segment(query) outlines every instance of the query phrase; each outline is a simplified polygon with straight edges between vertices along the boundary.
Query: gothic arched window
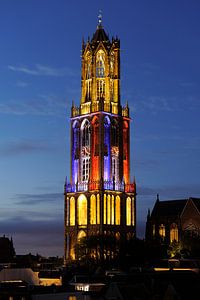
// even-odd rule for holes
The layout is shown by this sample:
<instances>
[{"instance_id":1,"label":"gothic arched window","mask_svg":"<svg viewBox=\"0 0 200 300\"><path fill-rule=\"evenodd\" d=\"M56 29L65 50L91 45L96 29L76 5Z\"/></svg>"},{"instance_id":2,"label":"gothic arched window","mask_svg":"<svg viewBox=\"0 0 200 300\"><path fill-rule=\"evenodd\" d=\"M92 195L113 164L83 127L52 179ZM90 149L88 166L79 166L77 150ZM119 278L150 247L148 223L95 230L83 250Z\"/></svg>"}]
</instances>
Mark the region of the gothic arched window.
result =
<instances>
[{"instance_id":1,"label":"gothic arched window","mask_svg":"<svg viewBox=\"0 0 200 300\"><path fill-rule=\"evenodd\" d=\"M97 99L105 98L105 64L105 54L103 50L99 50L96 56L96 69L97 87Z\"/></svg>"},{"instance_id":2,"label":"gothic arched window","mask_svg":"<svg viewBox=\"0 0 200 300\"><path fill-rule=\"evenodd\" d=\"M105 77L105 54L103 50L99 50L96 57L96 76L97 78L101 78Z\"/></svg>"},{"instance_id":3,"label":"gothic arched window","mask_svg":"<svg viewBox=\"0 0 200 300\"><path fill-rule=\"evenodd\" d=\"M116 201L115 206L115 223L116 225L120 225L121 210L120 209L120 196L116 196L115 203Z\"/></svg>"},{"instance_id":4,"label":"gothic arched window","mask_svg":"<svg viewBox=\"0 0 200 300\"><path fill-rule=\"evenodd\" d=\"M162 223L159 227L159 235L163 240L165 237L165 227Z\"/></svg>"},{"instance_id":5,"label":"gothic arched window","mask_svg":"<svg viewBox=\"0 0 200 300\"><path fill-rule=\"evenodd\" d=\"M176 223L172 223L170 227L170 242L176 241L177 243L178 241L178 227Z\"/></svg>"},{"instance_id":6,"label":"gothic arched window","mask_svg":"<svg viewBox=\"0 0 200 300\"><path fill-rule=\"evenodd\" d=\"M90 224L96 224L96 214L97 210L96 207L97 209L96 204L96 196L93 194L90 198Z\"/></svg>"},{"instance_id":7,"label":"gothic arched window","mask_svg":"<svg viewBox=\"0 0 200 300\"><path fill-rule=\"evenodd\" d=\"M82 169L81 167L82 177L82 181L88 181L90 172L90 135L91 137L90 128L90 124L88 120L84 120L81 127L81 147L82 145L81 152L81 163Z\"/></svg>"},{"instance_id":8,"label":"gothic arched window","mask_svg":"<svg viewBox=\"0 0 200 300\"><path fill-rule=\"evenodd\" d=\"M85 146L90 146L90 124L88 120L84 120L81 127L82 133L82 137L81 135L82 140L82 144L83 148Z\"/></svg>"},{"instance_id":9,"label":"gothic arched window","mask_svg":"<svg viewBox=\"0 0 200 300\"><path fill-rule=\"evenodd\" d=\"M126 225L129 226L131 225L131 199L129 196L126 200Z\"/></svg>"},{"instance_id":10,"label":"gothic arched window","mask_svg":"<svg viewBox=\"0 0 200 300\"><path fill-rule=\"evenodd\" d=\"M73 125L73 147L74 159L78 159L79 157L79 125L77 121L75 121Z\"/></svg>"},{"instance_id":11,"label":"gothic arched window","mask_svg":"<svg viewBox=\"0 0 200 300\"><path fill-rule=\"evenodd\" d=\"M87 199L85 195L81 194L78 198L77 203L78 222L78 225L87 225Z\"/></svg>"},{"instance_id":12,"label":"gothic arched window","mask_svg":"<svg viewBox=\"0 0 200 300\"><path fill-rule=\"evenodd\" d=\"M72 197L70 199L69 211L70 213L70 219L69 217L70 222L70 226L74 226L75 224L75 199L76 198Z\"/></svg>"}]
</instances>

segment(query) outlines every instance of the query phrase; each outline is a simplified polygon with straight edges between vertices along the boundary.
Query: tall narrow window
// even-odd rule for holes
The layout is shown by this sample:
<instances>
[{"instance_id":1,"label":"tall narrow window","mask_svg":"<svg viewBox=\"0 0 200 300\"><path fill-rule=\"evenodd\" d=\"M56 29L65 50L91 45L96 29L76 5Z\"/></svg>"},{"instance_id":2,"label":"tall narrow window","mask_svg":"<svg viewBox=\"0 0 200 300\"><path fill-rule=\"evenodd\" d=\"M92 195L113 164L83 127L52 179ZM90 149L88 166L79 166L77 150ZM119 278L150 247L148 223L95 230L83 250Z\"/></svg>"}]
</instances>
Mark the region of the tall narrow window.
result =
<instances>
[{"instance_id":1,"label":"tall narrow window","mask_svg":"<svg viewBox=\"0 0 200 300\"><path fill-rule=\"evenodd\" d=\"M70 199L70 226L74 226L75 224L75 199L76 198L72 197Z\"/></svg>"},{"instance_id":2,"label":"tall narrow window","mask_svg":"<svg viewBox=\"0 0 200 300\"><path fill-rule=\"evenodd\" d=\"M81 194L78 198L77 204L78 216L78 225L87 225L87 197L86 199L85 195Z\"/></svg>"},{"instance_id":3,"label":"tall narrow window","mask_svg":"<svg viewBox=\"0 0 200 300\"><path fill-rule=\"evenodd\" d=\"M104 178L105 180L109 180L110 178L110 120L108 116L106 116L104 120Z\"/></svg>"},{"instance_id":4,"label":"tall narrow window","mask_svg":"<svg viewBox=\"0 0 200 300\"><path fill-rule=\"evenodd\" d=\"M155 223L154 225L153 223L152 230L153 237L155 237L156 229Z\"/></svg>"},{"instance_id":5,"label":"tall narrow window","mask_svg":"<svg viewBox=\"0 0 200 300\"><path fill-rule=\"evenodd\" d=\"M85 76L86 82L85 80L86 88L86 94L85 99L86 101L90 101L91 99L91 71L92 64L90 63L92 62L90 52L88 52L86 56L85 67Z\"/></svg>"},{"instance_id":6,"label":"tall narrow window","mask_svg":"<svg viewBox=\"0 0 200 300\"><path fill-rule=\"evenodd\" d=\"M111 202L111 224L114 225L115 210L114 207L115 209L115 202L114 195L112 195Z\"/></svg>"},{"instance_id":7,"label":"tall narrow window","mask_svg":"<svg viewBox=\"0 0 200 300\"><path fill-rule=\"evenodd\" d=\"M89 180L90 170L90 131L90 124L88 120L84 120L81 127L81 147L82 145L81 153L81 163L82 181L84 182Z\"/></svg>"},{"instance_id":8,"label":"tall narrow window","mask_svg":"<svg viewBox=\"0 0 200 300\"><path fill-rule=\"evenodd\" d=\"M116 178L115 179L115 181L118 181L119 179L119 139L118 124L116 120L113 120L111 128L111 143L112 161L112 177Z\"/></svg>"},{"instance_id":9,"label":"tall narrow window","mask_svg":"<svg viewBox=\"0 0 200 300\"><path fill-rule=\"evenodd\" d=\"M115 206L115 223L116 225L120 225L120 219L121 215L120 206L120 197L118 196L116 196L116 200L114 201L116 201Z\"/></svg>"},{"instance_id":10,"label":"tall narrow window","mask_svg":"<svg viewBox=\"0 0 200 300\"><path fill-rule=\"evenodd\" d=\"M106 222L107 218L107 197L105 193L104 196L104 224L108 223Z\"/></svg>"},{"instance_id":11,"label":"tall narrow window","mask_svg":"<svg viewBox=\"0 0 200 300\"><path fill-rule=\"evenodd\" d=\"M97 224L100 224L100 196L101 195L97 194Z\"/></svg>"},{"instance_id":12,"label":"tall narrow window","mask_svg":"<svg viewBox=\"0 0 200 300\"><path fill-rule=\"evenodd\" d=\"M105 55L104 51L100 50L99 50L96 57L96 70L97 88L97 99L105 98L105 64Z\"/></svg>"},{"instance_id":13,"label":"tall narrow window","mask_svg":"<svg viewBox=\"0 0 200 300\"><path fill-rule=\"evenodd\" d=\"M102 98L105 98L105 81L101 79L99 80L97 80L97 98L98 100Z\"/></svg>"},{"instance_id":14,"label":"tall narrow window","mask_svg":"<svg viewBox=\"0 0 200 300\"><path fill-rule=\"evenodd\" d=\"M178 228L177 224L173 223L172 223L170 227L170 242L177 241L178 243Z\"/></svg>"},{"instance_id":15,"label":"tall narrow window","mask_svg":"<svg viewBox=\"0 0 200 300\"><path fill-rule=\"evenodd\" d=\"M162 223L159 227L159 235L161 238L162 239L166 238L165 237L165 227Z\"/></svg>"},{"instance_id":16,"label":"tall narrow window","mask_svg":"<svg viewBox=\"0 0 200 300\"><path fill-rule=\"evenodd\" d=\"M101 78L105 77L105 55L104 51L100 50L99 50L96 57L96 76L97 78Z\"/></svg>"},{"instance_id":17,"label":"tall narrow window","mask_svg":"<svg viewBox=\"0 0 200 300\"><path fill-rule=\"evenodd\" d=\"M134 227L135 223L135 213L134 200L136 199L132 198L132 224Z\"/></svg>"},{"instance_id":18,"label":"tall narrow window","mask_svg":"<svg viewBox=\"0 0 200 300\"><path fill-rule=\"evenodd\" d=\"M90 146L90 124L88 120L84 120L86 121L83 121L83 123L81 127L82 131L82 145L83 147Z\"/></svg>"},{"instance_id":19,"label":"tall narrow window","mask_svg":"<svg viewBox=\"0 0 200 300\"><path fill-rule=\"evenodd\" d=\"M96 224L96 199L95 195L92 195L90 198L90 224Z\"/></svg>"},{"instance_id":20,"label":"tall narrow window","mask_svg":"<svg viewBox=\"0 0 200 300\"><path fill-rule=\"evenodd\" d=\"M126 225L129 226L131 225L131 199L129 196L126 200Z\"/></svg>"},{"instance_id":21,"label":"tall narrow window","mask_svg":"<svg viewBox=\"0 0 200 300\"><path fill-rule=\"evenodd\" d=\"M111 198L109 194L107 197L107 224L110 224L111 222Z\"/></svg>"}]
</instances>

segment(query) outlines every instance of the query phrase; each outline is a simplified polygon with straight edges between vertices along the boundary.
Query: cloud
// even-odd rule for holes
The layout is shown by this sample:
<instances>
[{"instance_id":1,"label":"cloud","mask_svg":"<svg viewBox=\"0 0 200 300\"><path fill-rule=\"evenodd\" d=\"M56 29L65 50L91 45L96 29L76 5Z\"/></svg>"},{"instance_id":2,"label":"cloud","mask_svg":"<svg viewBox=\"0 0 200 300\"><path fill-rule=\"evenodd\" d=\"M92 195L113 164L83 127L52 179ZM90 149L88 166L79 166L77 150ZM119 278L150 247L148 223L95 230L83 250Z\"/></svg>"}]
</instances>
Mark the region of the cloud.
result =
<instances>
[{"instance_id":1,"label":"cloud","mask_svg":"<svg viewBox=\"0 0 200 300\"><path fill-rule=\"evenodd\" d=\"M26 254L31 252L33 254L39 253L39 254L47 256L62 256L64 251L63 246L64 242L63 241L64 231L63 218L61 215L56 218L49 220L34 220L17 216L14 218L9 218L1 221L0 235L4 234L8 236L12 236L16 253L17 254Z\"/></svg>"},{"instance_id":2,"label":"cloud","mask_svg":"<svg viewBox=\"0 0 200 300\"><path fill-rule=\"evenodd\" d=\"M31 68L27 66L18 66L8 65L8 68L10 71L22 73L29 75L36 76L50 76L57 77L68 76L72 76L76 75L76 72L73 72L75 71L68 68L52 68L54 67L38 64L37 64L32 68Z\"/></svg>"},{"instance_id":3,"label":"cloud","mask_svg":"<svg viewBox=\"0 0 200 300\"><path fill-rule=\"evenodd\" d=\"M192 184L188 183L186 184L181 184L171 185L150 187L152 188L145 186L138 186L137 188L137 192L139 196L154 196L156 199L156 194L160 195L161 200L168 200L165 198L172 199L185 199L191 197L199 197L200 199L200 188L199 184Z\"/></svg>"},{"instance_id":4,"label":"cloud","mask_svg":"<svg viewBox=\"0 0 200 300\"><path fill-rule=\"evenodd\" d=\"M13 142L9 142L9 143L0 147L0 155L3 156L7 156L22 155L37 152L49 151L52 150L50 146L43 142L39 141L22 140L22 141Z\"/></svg>"},{"instance_id":5,"label":"cloud","mask_svg":"<svg viewBox=\"0 0 200 300\"><path fill-rule=\"evenodd\" d=\"M171 100L170 100L163 96L151 96L146 100L141 100L141 107L143 107L143 109L150 111L155 114L159 112L160 111L167 111L169 112L174 110L173 106L172 108Z\"/></svg>"},{"instance_id":6,"label":"cloud","mask_svg":"<svg viewBox=\"0 0 200 300\"><path fill-rule=\"evenodd\" d=\"M28 83L23 81L17 81L16 86L19 87L24 88L28 86Z\"/></svg>"},{"instance_id":7,"label":"cloud","mask_svg":"<svg viewBox=\"0 0 200 300\"><path fill-rule=\"evenodd\" d=\"M37 205L42 203L47 204L53 204L63 202L63 194L61 193L47 193L45 194L16 194L14 197L16 200L15 204L22 205Z\"/></svg>"},{"instance_id":8,"label":"cloud","mask_svg":"<svg viewBox=\"0 0 200 300\"><path fill-rule=\"evenodd\" d=\"M30 115L50 115L63 116L67 107L65 99L52 95L40 95L36 98L27 100L28 99L22 99L14 101L10 101L5 103L0 103L0 113L8 114L23 115L29 114Z\"/></svg>"}]
</instances>

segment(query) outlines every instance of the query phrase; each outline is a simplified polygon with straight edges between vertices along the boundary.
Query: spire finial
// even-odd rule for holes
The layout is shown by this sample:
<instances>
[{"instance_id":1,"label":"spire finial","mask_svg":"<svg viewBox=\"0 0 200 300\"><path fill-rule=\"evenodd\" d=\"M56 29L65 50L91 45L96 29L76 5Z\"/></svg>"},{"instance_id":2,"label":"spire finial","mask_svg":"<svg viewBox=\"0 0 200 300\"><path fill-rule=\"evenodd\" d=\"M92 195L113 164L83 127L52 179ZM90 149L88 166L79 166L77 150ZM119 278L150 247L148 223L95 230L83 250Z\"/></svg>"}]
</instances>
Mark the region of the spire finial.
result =
<instances>
[{"instance_id":1,"label":"spire finial","mask_svg":"<svg viewBox=\"0 0 200 300\"><path fill-rule=\"evenodd\" d=\"M102 10L99 10L98 21L98 26L101 26L102 24Z\"/></svg>"}]
</instances>

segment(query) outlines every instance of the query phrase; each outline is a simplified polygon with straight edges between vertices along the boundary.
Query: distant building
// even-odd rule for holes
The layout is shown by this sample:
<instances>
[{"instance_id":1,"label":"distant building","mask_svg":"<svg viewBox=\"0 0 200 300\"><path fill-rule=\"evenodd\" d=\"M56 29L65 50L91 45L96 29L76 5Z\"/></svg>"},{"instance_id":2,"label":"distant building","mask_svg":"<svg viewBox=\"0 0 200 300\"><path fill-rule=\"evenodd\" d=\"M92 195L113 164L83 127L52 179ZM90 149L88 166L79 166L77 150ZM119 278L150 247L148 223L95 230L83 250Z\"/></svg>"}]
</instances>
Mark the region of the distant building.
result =
<instances>
[{"instance_id":1,"label":"distant building","mask_svg":"<svg viewBox=\"0 0 200 300\"><path fill-rule=\"evenodd\" d=\"M146 227L146 240L149 241L157 240L165 244L169 244L174 241L182 241L184 235L193 236L200 236L200 198L194 198L175 200L164 201L160 201L157 195L157 199L153 208L152 212L148 212Z\"/></svg>"},{"instance_id":2,"label":"distant building","mask_svg":"<svg viewBox=\"0 0 200 300\"><path fill-rule=\"evenodd\" d=\"M14 258L15 254L15 248L14 250L13 242L12 238L10 239L4 235L5 236L0 237L0 262L9 262Z\"/></svg>"},{"instance_id":3,"label":"distant building","mask_svg":"<svg viewBox=\"0 0 200 300\"><path fill-rule=\"evenodd\" d=\"M81 99L79 108L72 104L71 113L71 163L70 182L66 181L65 190L65 261L78 259L75 249L81 238L86 238L97 235L113 237L119 240L129 239L135 236L136 232L136 186L134 182L130 182L130 120L128 103L125 107L121 107L120 94L120 41L117 37L110 40L102 25L101 16L96 31L91 39L82 44L82 65L81 88ZM110 255L105 249L105 256Z\"/></svg>"}]
</instances>

